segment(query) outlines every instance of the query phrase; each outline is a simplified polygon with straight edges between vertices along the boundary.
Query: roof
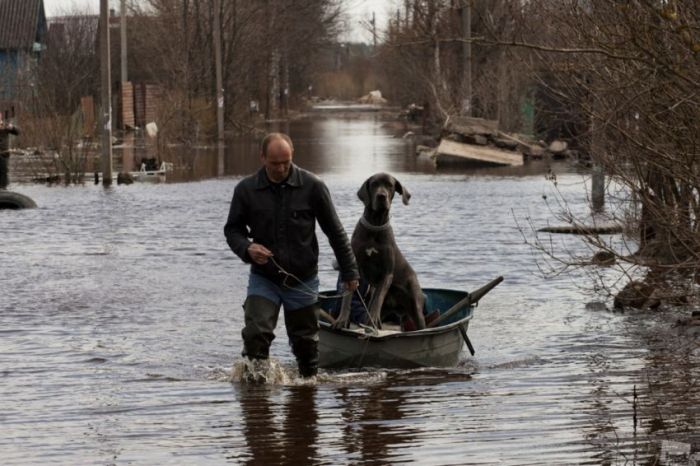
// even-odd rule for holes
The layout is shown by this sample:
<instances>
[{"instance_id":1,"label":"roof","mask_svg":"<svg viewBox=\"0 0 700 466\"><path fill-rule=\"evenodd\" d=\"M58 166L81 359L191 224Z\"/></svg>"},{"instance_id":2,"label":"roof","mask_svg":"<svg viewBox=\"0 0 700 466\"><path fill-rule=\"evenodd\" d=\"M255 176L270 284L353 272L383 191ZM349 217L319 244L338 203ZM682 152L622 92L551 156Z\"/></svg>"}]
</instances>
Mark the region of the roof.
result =
<instances>
[{"instance_id":1,"label":"roof","mask_svg":"<svg viewBox=\"0 0 700 466\"><path fill-rule=\"evenodd\" d=\"M31 48L40 32L40 25L46 21L43 3L43 0L0 0L0 49L29 49Z\"/></svg>"}]
</instances>

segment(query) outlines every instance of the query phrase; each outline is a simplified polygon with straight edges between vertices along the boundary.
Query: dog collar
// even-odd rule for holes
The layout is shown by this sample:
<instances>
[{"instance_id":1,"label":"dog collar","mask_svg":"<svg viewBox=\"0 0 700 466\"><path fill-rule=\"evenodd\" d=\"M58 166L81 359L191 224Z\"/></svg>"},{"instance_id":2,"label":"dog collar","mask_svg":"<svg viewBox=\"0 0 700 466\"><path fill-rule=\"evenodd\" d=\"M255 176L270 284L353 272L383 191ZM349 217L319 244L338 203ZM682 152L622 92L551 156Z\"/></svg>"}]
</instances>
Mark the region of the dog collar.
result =
<instances>
[{"instance_id":1,"label":"dog collar","mask_svg":"<svg viewBox=\"0 0 700 466\"><path fill-rule=\"evenodd\" d=\"M368 222L364 215L360 217L360 223L367 229L371 231L383 231L388 229L391 228L389 219L385 224L381 225L374 225Z\"/></svg>"}]
</instances>

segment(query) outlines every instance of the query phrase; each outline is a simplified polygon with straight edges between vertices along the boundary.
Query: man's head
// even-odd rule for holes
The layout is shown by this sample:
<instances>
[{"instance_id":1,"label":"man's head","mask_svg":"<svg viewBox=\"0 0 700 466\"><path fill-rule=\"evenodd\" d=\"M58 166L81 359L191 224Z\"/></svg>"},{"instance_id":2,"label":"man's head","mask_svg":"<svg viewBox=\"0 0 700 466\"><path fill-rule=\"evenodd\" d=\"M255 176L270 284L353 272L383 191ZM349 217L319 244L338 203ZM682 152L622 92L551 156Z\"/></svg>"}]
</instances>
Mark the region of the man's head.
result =
<instances>
[{"instance_id":1,"label":"man's head","mask_svg":"<svg viewBox=\"0 0 700 466\"><path fill-rule=\"evenodd\" d=\"M293 155L293 145L291 140L287 134L275 132L267 135L263 140L261 144L261 152L260 156L268 177L272 182L279 183L285 180L289 175L291 167Z\"/></svg>"}]
</instances>

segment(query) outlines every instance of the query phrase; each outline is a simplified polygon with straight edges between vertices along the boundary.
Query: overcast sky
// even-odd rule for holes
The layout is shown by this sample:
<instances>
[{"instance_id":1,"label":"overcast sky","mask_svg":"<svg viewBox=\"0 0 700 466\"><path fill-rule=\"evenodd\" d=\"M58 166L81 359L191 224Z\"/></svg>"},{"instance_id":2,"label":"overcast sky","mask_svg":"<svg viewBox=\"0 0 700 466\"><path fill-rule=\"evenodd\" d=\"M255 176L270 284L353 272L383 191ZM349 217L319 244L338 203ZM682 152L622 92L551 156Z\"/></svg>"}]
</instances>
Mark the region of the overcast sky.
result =
<instances>
[{"instance_id":1,"label":"overcast sky","mask_svg":"<svg viewBox=\"0 0 700 466\"><path fill-rule=\"evenodd\" d=\"M374 11L376 15L378 29L384 29L387 16L394 8L395 0L342 0L350 16L349 21L349 27L350 31L342 40L362 41L371 42L371 34L363 28L360 24L362 20L368 20ZM100 0L44 0L46 13L49 17L71 12L88 12L96 14L99 12L99 8ZM120 5L120 0L109 0L110 7L119 11Z\"/></svg>"},{"instance_id":2,"label":"overcast sky","mask_svg":"<svg viewBox=\"0 0 700 466\"><path fill-rule=\"evenodd\" d=\"M49 17L59 15L66 12L83 11L89 11L96 14L99 10L99 0L44 0L44 4L47 16Z\"/></svg>"}]
</instances>

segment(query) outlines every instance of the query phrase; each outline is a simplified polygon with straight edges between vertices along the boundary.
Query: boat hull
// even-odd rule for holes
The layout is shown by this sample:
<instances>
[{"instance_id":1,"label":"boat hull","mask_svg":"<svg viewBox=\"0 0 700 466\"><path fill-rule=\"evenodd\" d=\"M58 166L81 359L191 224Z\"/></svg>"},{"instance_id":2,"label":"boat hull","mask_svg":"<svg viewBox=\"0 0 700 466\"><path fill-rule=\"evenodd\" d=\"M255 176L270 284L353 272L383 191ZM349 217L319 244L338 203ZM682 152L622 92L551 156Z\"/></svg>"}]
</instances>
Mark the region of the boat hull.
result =
<instances>
[{"instance_id":1,"label":"boat hull","mask_svg":"<svg viewBox=\"0 0 700 466\"><path fill-rule=\"evenodd\" d=\"M459 362L462 352L469 323L473 315L473 308L466 306L442 326L414 331L387 333L377 333L371 330L334 329L330 323L322 320L319 345L320 357L319 367L332 369L372 367L394 368L441 367L453 367ZM467 293L450 290L423 290L431 301L440 303L439 309L444 311ZM322 301L322 305L327 311L333 307Z\"/></svg>"}]
</instances>

